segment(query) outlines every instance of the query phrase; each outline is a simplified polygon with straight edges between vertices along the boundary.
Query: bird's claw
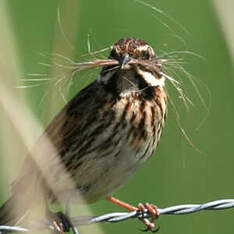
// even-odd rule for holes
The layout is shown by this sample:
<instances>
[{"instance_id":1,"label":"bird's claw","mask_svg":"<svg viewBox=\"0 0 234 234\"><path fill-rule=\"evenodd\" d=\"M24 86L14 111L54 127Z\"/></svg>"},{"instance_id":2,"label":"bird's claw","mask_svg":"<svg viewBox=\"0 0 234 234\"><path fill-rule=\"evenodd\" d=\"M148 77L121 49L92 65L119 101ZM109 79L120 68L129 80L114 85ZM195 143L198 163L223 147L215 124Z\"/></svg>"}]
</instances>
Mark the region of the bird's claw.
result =
<instances>
[{"instance_id":1,"label":"bird's claw","mask_svg":"<svg viewBox=\"0 0 234 234\"><path fill-rule=\"evenodd\" d=\"M141 231L147 232L145 231L150 231L154 233L158 232L160 228L159 226L157 229L154 229L155 227L154 221L159 217L159 212L157 206L153 205L154 204L144 203L146 204L139 203L138 206L138 210L142 212L143 216L145 215L143 214L149 212L151 215L151 220L150 220L147 218L141 218L141 221L146 225L146 229L145 229Z\"/></svg>"},{"instance_id":2,"label":"bird's claw","mask_svg":"<svg viewBox=\"0 0 234 234\"><path fill-rule=\"evenodd\" d=\"M148 232L149 231L153 233L157 233L160 229L160 227L159 227L155 229L149 229L148 227L144 229L140 229L140 231L144 232Z\"/></svg>"},{"instance_id":3,"label":"bird's claw","mask_svg":"<svg viewBox=\"0 0 234 234\"><path fill-rule=\"evenodd\" d=\"M49 212L49 219L51 220L52 224L53 228L54 226L54 231L58 233L63 234L65 232L69 232L71 228L74 234L78 234L78 230L77 229L72 223L69 217L63 213L61 212L57 212L55 213Z\"/></svg>"}]
</instances>

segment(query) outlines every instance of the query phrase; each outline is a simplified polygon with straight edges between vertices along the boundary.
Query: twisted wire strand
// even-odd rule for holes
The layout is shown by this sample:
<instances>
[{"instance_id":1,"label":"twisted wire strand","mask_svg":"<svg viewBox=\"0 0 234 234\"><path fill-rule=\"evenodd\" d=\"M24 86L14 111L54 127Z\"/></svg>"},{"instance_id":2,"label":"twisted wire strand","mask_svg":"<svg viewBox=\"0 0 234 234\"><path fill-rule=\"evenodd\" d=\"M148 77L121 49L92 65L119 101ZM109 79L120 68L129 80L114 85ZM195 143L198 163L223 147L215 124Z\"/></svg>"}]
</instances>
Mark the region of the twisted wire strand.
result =
<instances>
[{"instance_id":1,"label":"twisted wire strand","mask_svg":"<svg viewBox=\"0 0 234 234\"><path fill-rule=\"evenodd\" d=\"M158 208L160 215L183 215L198 212L204 210L220 210L232 208L234 207L234 199L223 199L209 202L202 204L185 204L173 206L165 208ZM71 218L71 220L74 226L87 225L95 223L104 222L114 223L115 222L120 222L132 218L139 218L137 219L148 218L152 216L147 210L143 212L142 211L124 212L118 212L110 213L99 216L82 216ZM34 230L53 229L48 220L41 220L28 227L12 226L0 226L0 233L10 232L14 231L23 232L28 232Z\"/></svg>"}]
</instances>

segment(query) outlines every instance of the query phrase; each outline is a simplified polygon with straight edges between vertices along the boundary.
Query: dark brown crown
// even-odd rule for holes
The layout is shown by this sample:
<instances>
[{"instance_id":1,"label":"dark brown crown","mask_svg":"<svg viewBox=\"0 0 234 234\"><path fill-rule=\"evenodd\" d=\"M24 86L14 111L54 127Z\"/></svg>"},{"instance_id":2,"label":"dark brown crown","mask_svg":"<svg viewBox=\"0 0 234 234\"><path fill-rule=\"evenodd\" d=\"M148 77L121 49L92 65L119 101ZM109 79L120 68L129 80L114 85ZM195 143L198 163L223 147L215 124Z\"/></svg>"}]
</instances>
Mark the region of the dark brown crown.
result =
<instances>
[{"instance_id":1,"label":"dark brown crown","mask_svg":"<svg viewBox=\"0 0 234 234\"><path fill-rule=\"evenodd\" d=\"M133 38L123 38L114 43L110 54L110 58L116 59L119 60L119 58L124 56L127 54L131 57L135 59L149 59L155 56L154 51L144 40Z\"/></svg>"}]
</instances>

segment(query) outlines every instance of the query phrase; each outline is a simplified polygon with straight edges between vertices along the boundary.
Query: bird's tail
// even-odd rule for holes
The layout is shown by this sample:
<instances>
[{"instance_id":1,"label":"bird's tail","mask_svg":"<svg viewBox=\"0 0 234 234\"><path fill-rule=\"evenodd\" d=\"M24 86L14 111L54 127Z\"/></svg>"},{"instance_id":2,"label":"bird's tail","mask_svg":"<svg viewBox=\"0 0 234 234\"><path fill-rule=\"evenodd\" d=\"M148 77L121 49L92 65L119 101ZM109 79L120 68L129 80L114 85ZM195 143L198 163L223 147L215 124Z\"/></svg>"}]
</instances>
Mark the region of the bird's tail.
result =
<instances>
[{"instance_id":1,"label":"bird's tail","mask_svg":"<svg viewBox=\"0 0 234 234\"><path fill-rule=\"evenodd\" d=\"M24 198L24 194L21 194L21 196L12 195L0 208L0 225L15 225L24 215L28 210L31 204L31 203L25 196Z\"/></svg>"},{"instance_id":2,"label":"bird's tail","mask_svg":"<svg viewBox=\"0 0 234 234\"><path fill-rule=\"evenodd\" d=\"M24 177L19 177L17 181L16 179L12 185L12 189L11 191L12 195L8 199L0 208L0 225L14 225L23 218L29 209L31 209L37 198L38 197L40 197L39 192L39 190L36 190L38 179L37 173L31 173L31 177L26 174Z\"/></svg>"}]
</instances>

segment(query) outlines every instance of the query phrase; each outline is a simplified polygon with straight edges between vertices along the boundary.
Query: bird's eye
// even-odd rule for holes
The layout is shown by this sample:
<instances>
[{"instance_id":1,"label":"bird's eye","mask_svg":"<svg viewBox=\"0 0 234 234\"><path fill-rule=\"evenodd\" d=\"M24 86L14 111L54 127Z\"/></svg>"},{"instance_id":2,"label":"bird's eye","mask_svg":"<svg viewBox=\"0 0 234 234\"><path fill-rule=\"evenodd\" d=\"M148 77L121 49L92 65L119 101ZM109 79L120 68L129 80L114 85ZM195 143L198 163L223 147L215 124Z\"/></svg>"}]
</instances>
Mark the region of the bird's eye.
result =
<instances>
[{"instance_id":1,"label":"bird's eye","mask_svg":"<svg viewBox=\"0 0 234 234\"><path fill-rule=\"evenodd\" d=\"M110 58L117 59L115 58L119 57L119 55L116 50L117 49L112 49L110 54Z\"/></svg>"},{"instance_id":2,"label":"bird's eye","mask_svg":"<svg viewBox=\"0 0 234 234\"><path fill-rule=\"evenodd\" d=\"M150 55L151 55L149 51L146 51L144 54L145 59L150 59Z\"/></svg>"}]
</instances>

